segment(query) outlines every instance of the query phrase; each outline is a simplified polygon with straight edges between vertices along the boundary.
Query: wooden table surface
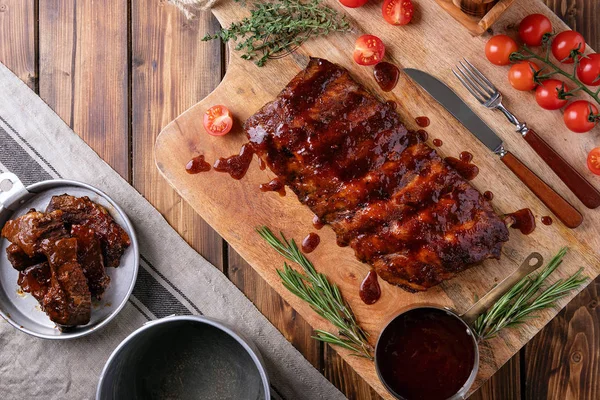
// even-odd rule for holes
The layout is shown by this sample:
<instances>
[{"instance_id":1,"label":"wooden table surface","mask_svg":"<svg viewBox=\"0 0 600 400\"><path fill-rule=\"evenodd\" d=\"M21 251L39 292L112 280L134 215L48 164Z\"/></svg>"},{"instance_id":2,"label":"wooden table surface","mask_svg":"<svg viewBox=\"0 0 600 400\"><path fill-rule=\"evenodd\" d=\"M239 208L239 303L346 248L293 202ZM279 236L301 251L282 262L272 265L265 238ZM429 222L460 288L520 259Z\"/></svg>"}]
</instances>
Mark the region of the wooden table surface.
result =
<instances>
[{"instance_id":1,"label":"wooden table surface","mask_svg":"<svg viewBox=\"0 0 600 400\"><path fill-rule=\"evenodd\" d=\"M153 144L162 127L205 96L218 85L227 67L226 48L216 42L200 42L203 33L216 31L220 27L210 13L203 13L189 22L173 7L161 0L0 0L0 60L41 96L75 132L81 136L95 151L153 204L188 242L239 287L300 352L350 399L379 399L378 395L350 369L332 349L311 339L312 332L308 324L267 285L246 262L182 201L159 175L153 161ZM544 329L471 398L476 399L599 399L600 394L600 282L599 277L583 291ZM546 4L572 27L582 33L593 48L600 50L600 0L545 0Z\"/></svg>"}]
</instances>

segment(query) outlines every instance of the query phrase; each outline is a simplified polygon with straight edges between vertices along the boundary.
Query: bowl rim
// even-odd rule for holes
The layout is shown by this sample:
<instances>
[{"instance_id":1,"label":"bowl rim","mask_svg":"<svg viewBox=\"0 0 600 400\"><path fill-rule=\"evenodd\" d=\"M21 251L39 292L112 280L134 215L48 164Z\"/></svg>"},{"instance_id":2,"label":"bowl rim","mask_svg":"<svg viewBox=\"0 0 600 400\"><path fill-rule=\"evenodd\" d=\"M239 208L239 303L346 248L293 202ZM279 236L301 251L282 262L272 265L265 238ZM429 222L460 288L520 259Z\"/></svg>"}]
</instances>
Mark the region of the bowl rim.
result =
<instances>
[{"instance_id":1,"label":"bowl rim","mask_svg":"<svg viewBox=\"0 0 600 400\"><path fill-rule=\"evenodd\" d=\"M432 309L445 312L462 322L471 336L474 350L474 363L471 372L469 376L463 385L459 390L446 400L457 400L464 399L469 390L473 384L477 376L479 368L479 346L477 336L471 327L463 319L457 312L447 307L426 303L421 304L416 304L408 306L402 309L387 322L379 334L375 347L374 356L374 364L378 378L389 393L397 399L402 400L407 400L394 391L383 378L377 360L377 350L380 346L382 334L391 324L394 321L401 316L411 311L418 309Z\"/></svg>"},{"instance_id":2,"label":"bowl rim","mask_svg":"<svg viewBox=\"0 0 600 400\"><path fill-rule=\"evenodd\" d=\"M86 336L103 328L115 318L125 306L130 298L136 283L139 269L139 263L140 255L136 232L130 219L124 211L111 197L101 190L93 186L86 183L74 180L58 179L39 181L24 188L27 190L17 200L27 199L29 195L36 196L40 194L44 191L58 187L66 187L71 186L80 187L94 192L109 202L123 220L131 240L131 248L134 252L133 263L133 276L126 293L123 299L113 311L106 318L95 325L86 329L86 325L82 325L80 331L76 332L63 332L59 335L49 335L33 331L18 324L0 308L0 315L11 325L15 328L34 337L51 340L65 340L78 338Z\"/></svg>"},{"instance_id":3,"label":"bowl rim","mask_svg":"<svg viewBox=\"0 0 600 400\"><path fill-rule=\"evenodd\" d=\"M97 386L96 393L96 400L100 400L102 392L102 384L110 366L114 361L117 355L138 336L145 331L153 329L161 325L165 325L175 322L187 321L209 325L218 329L230 336L238 342L250 356L258 370L262 382L265 395L265 400L270 400L271 398L269 378L262 358L258 350L254 350L248 340L244 338L234 330L224 323L209 317L197 315L173 315L147 322L127 336L113 351L107 360L101 372Z\"/></svg>"}]
</instances>

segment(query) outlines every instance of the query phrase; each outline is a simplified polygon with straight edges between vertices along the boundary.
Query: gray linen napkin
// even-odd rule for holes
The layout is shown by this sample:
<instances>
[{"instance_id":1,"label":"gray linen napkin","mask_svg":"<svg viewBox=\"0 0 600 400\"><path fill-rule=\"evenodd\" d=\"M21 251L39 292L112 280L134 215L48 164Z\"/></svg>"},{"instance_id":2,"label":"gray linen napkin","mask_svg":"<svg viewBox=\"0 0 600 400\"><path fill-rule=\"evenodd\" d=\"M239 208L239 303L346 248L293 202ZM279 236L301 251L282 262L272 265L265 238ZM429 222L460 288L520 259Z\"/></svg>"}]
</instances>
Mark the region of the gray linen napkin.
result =
<instances>
[{"instance_id":1,"label":"gray linen napkin","mask_svg":"<svg viewBox=\"0 0 600 400\"><path fill-rule=\"evenodd\" d=\"M256 343L266 363L271 381L271 391L275 399L344 399L343 395L315 369L302 356L223 274L199 255L168 225L159 212L91 150L41 99L4 66L0 63L0 171L16 173L25 185L43 180L61 178L86 182L107 193L125 210L135 227L139 242L141 257L138 279L132 296L123 310L107 327L84 338L65 341L42 340L22 333L0 318L0 398L8 399L89 399L94 397L99 374L109 355L124 338L148 320L175 314L201 314L219 319L236 328Z\"/></svg>"}]
</instances>

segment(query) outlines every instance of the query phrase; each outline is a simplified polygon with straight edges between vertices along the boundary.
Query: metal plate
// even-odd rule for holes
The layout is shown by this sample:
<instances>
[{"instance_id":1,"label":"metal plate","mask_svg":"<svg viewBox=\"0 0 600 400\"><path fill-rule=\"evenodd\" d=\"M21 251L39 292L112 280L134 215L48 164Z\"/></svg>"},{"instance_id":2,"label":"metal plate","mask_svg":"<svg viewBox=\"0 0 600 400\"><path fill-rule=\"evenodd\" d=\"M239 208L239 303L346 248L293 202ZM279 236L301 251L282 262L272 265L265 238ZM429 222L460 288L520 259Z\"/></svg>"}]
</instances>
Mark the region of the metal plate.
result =
<instances>
[{"instance_id":1,"label":"metal plate","mask_svg":"<svg viewBox=\"0 0 600 400\"><path fill-rule=\"evenodd\" d=\"M130 221L122 209L108 196L96 188L80 182L63 180L51 180L41 182L27 187L27 192L21 192L17 199L11 198L12 205L8 204L8 208L0 208L0 227L4 226L6 221L21 216L32 208L43 211L53 195L69 194L78 197L87 196L93 201L105 207L118 224L129 234L132 243L122 256L119 268L107 268L106 270L111 279L111 283L100 301L92 300L91 321L86 325L73 327L62 333L41 309L37 300L27 293L23 293L17 284L18 274L7 259L6 249L10 243L5 239L0 239L0 315L17 329L37 337L49 339L69 339L87 335L105 326L123 308L132 292L137 276L139 264L139 250L136 236ZM14 174L1 174L0 184L9 177L14 177ZM16 181L17 186L21 183Z\"/></svg>"}]
</instances>

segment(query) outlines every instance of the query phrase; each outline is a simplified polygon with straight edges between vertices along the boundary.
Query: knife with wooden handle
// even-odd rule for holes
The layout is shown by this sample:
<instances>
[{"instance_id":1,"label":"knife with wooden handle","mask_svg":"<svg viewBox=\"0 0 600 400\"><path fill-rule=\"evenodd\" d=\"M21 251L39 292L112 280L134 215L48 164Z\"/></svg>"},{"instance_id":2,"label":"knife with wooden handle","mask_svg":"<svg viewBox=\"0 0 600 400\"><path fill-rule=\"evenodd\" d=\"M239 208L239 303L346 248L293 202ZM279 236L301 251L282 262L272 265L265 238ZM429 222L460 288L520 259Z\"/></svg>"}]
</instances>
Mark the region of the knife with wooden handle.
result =
<instances>
[{"instance_id":1,"label":"knife with wooden handle","mask_svg":"<svg viewBox=\"0 0 600 400\"><path fill-rule=\"evenodd\" d=\"M570 228L575 228L581 224L583 217L573 206L533 172L522 162L516 157L505 149L502 141L451 89L434 77L420 70L406 68L405 72L458 120L476 137L487 147L500 157L502 161L557 217L563 223ZM535 143L539 151L549 154L550 147L546 144L547 148L543 148L545 143L533 132L529 139Z\"/></svg>"}]
</instances>

